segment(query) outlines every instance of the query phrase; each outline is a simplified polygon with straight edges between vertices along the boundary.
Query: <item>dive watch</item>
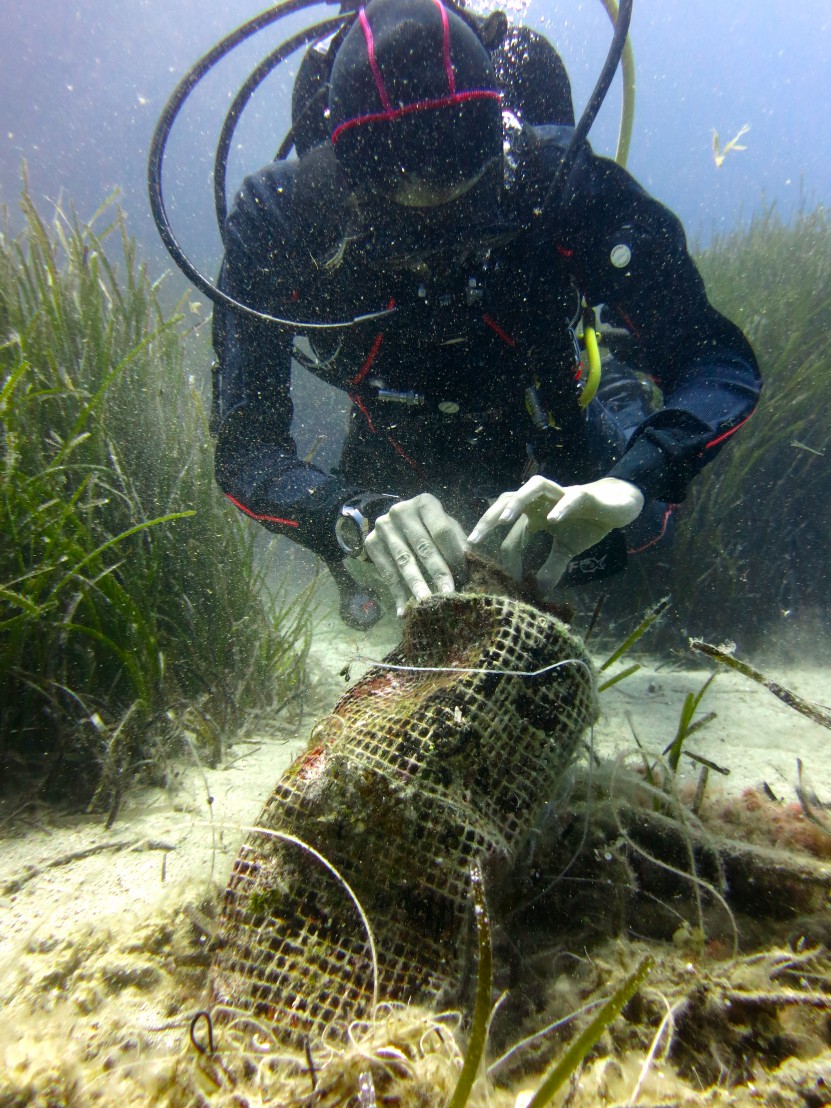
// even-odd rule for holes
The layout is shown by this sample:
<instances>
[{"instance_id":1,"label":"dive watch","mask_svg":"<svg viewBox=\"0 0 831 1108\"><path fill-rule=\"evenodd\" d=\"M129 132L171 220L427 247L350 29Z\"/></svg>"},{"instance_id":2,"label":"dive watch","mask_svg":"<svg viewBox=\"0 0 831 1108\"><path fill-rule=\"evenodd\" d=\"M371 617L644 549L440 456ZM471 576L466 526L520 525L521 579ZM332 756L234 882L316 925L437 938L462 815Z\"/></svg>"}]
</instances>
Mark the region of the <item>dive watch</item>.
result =
<instances>
[{"instance_id":1,"label":"dive watch","mask_svg":"<svg viewBox=\"0 0 831 1108\"><path fill-rule=\"evenodd\" d=\"M400 498L393 494L374 494L370 493L349 501L341 507L335 526L335 534L338 545L345 556L361 559L365 558L364 545L367 536L374 526L376 519Z\"/></svg>"}]
</instances>

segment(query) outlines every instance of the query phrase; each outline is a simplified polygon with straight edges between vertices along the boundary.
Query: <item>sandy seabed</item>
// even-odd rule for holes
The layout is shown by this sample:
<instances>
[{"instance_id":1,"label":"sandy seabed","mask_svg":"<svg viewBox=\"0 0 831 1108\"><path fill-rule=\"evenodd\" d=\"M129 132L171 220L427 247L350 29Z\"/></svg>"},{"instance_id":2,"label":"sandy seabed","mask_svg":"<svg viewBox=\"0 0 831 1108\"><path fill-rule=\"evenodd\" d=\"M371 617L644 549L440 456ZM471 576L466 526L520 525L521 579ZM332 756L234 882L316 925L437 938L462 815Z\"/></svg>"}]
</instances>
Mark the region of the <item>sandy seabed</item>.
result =
<instances>
[{"instance_id":1,"label":"sandy seabed","mask_svg":"<svg viewBox=\"0 0 831 1108\"><path fill-rule=\"evenodd\" d=\"M301 720L281 717L274 731L236 741L219 769L184 766L168 790L134 790L109 831L98 818L43 810L7 823L0 853L0 1107L79 1105L179 1105L189 1100L174 1088L173 1070L187 1064L190 1021L203 1005L209 962L208 945L218 901L242 839L283 770L305 745L314 722L330 710L345 687L342 669L349 664L351 680L395 643L396 627L386 620L359 642L333 616L320 622L311 655L312 683ZM650 981L652 1020L627 1010L616 1032L606 1032L596 1056L554 1103L627 1105L762 1104L808 1108L831 1102L831 910L831 838L811 821L811 813L831 822L821 803L831 801L831 734L748 680L728 670L720 672L701 707L717 717L688 743L691 749L727 770L729 777L711 771L706 800L721 828L771 849L772 869L790 856L798 860L792 891L806 887L798 869L803 857L818 891L811 901L790 904L787 880L765 890L777 903L763 906L760 915L771 918L769 950L758 939L736 957L725 940L706 940L683 927L659 940L634 928L580 955L606 996L647 949L657 962ZM634 736L648 755L659 754L674 737L684 697L700 688L709 671L691 665L643 662L641 671L601 695L602 716L594 735L594 750L604 764L639 761ZM827 667L791 663L769 670L770 676L815 704L831 701ZM508 1087L478 1088L474 1103L514 1105L520 1092L539 1082L520 1070L508 1076ZM587 992L552 980L543 1009L581 1004ZM657 1011L672 1011L645 1071ZM697 989L698 1021L681 1019ZM701 767L685 760L691 795ZM800 761L802 791L814 804L807 815L798 798ZM513 1038L531 1033L525 1012ZM446 1103L439 1092L416 1103ZM807 907L812 922L799 931ZM800 997L773 996L785 988ZM695 1052L708 1060L696 1069ZM605 855L594 843L595 862ZM368 1106L357 1094L349 1103Z\"/></svg>"}]
</instances>

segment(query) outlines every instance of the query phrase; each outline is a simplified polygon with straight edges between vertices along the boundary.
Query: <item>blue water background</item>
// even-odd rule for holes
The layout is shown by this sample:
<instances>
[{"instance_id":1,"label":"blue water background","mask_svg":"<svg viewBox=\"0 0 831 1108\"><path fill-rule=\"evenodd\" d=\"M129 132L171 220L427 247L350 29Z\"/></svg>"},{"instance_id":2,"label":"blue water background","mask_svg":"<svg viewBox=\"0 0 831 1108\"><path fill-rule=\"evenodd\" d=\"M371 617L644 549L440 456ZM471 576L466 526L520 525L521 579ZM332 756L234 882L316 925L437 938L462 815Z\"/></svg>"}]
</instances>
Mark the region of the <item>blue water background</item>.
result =
<instances>
[{"instance_id":1,"label":"blue water background","mask_svg":"<svg viewBox=\"0 0 831 1108\"><path fill-rule=\"evenodd\" d=\"M629 167L642 183L682 217L692 240L705 243L714 231L730 229L770 202L789 213L802 201L831 203L831 4L826 0L635 0L632 34L638 77L637 112ZM119 187L131 227L157 266L170 266L153 230L146 197L146 160L151 134L165 100L184 71L221 36L265 7L251 0L44 0L32 4L1 0L3 34L0 38L0 200L9 206L14 227L22 158L27 161L33 192L38 199L69 195L85 219L111 190ZM199 265L214 273L221 253L212 210L211 171L213 150L229 99L262 55L309 18L302 13L246 45L207 79L184 111L170 144L165 189L178 236ZM586 101L608 47L611 26L599 0L533 0L526 21L548 33L561 50L571 74L578 111ZM287 127L291 64L264 85L240 127L228 172L232 191L244 175L272 157ZM619 78L591 135L596 150L609 154L614 150L619 104ZM731 153L719 170L712 155L712 129L718 130L723 145L746 123L745 150ZM312 10L317 19L333 12L321 5Z\"/></svg>"}]
</instances>

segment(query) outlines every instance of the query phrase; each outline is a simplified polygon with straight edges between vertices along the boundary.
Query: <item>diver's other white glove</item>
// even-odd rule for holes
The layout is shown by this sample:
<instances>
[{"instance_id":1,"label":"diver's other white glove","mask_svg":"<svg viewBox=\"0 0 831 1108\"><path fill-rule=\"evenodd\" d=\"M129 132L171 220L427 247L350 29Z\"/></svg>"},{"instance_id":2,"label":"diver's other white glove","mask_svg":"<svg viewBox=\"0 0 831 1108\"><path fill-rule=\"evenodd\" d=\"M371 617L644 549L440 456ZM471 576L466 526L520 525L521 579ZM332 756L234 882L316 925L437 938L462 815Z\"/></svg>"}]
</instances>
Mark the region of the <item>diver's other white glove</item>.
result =
<instances>
[{"instance_id":1,"label":"diver's other white glove","mask_svg":"<svg viewBox=\"0 0 831 1108\"><path fill-rule=\"evenodd\" d=\"M392 595L399 618L403 613L404 605L413 597L420 601L434 593L451 593L464 575L465 536L461 525L446 513L439 500L431 494L423 493L411 499L397 502L384 514L379 517L364 544L364 551L377 570Z\"/></svg>"},{"instance_id":2,"label":"diver's other white glove","mask_svg":"<svg viewBox=\"0 0 831 1108\"><path fill-rule=\"evenodd\" d=\"M544 598L548 598L573 558L597 543L613 529L623 527L632 522L643 508L644 496L637 487L624 480L608 477L581 485L563 486L539 475L531 478L518 490L501 494L480 519L467 540L473 545L480 543L496 526L513 524L512 529L500 546L502 565L516 580L523 577L522 559L530 534L544 529L553 537L549 556L535 576Z\"/></svg>"}]
</instances>

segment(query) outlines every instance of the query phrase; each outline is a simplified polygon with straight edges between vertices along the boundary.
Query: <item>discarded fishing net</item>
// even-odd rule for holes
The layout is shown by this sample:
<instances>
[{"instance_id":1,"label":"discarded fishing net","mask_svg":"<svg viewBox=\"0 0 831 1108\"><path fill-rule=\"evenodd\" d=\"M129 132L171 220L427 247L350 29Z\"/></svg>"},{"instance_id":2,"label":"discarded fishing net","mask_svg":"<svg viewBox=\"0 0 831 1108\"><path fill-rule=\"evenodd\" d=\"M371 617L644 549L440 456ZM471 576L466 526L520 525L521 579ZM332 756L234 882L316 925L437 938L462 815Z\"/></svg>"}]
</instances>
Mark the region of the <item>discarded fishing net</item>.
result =
<instances>
[{"instance_id":1,"label":"discarded fishing net","mask_svg":"<svg viewBox=\"0 0 831 1108\"><path fill-rule=\"evenodd\" d=\"M377 1000L418 1002L434 1009L457 998L472 969L471 865L480 861L489 873L489 893L496 898L500 882L525 858L535 821L576 752L580 737L598 715L594 674L583 645L560 620L509 597L471 593L432 598L412 608L406 619L402 645L352 687L313 732L311 744L280 779L237 859L224 900L211 984L214 1021L263 1026L283 1041L295 1046L344 1033L353 1021L371 1019Z\"/></svg>"}]
</instances>

